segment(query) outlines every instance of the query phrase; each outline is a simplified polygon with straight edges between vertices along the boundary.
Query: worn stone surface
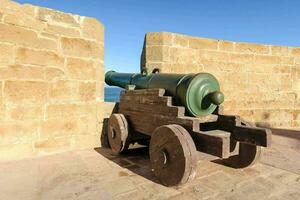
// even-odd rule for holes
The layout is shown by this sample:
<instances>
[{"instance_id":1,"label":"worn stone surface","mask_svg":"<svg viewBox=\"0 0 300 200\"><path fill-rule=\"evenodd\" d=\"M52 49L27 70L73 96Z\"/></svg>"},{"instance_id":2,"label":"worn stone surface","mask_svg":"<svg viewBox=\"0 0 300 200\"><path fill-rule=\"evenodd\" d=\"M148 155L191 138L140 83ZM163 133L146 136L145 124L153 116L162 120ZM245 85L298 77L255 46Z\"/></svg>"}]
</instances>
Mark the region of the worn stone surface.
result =
<instances>
[{"instance_id":1,"label":"worn stone surface","mask_svg":"<svg viewBox=\"0 0 300 200\"><path fill-rule=\"evenodd\" d=\"M103 60L104 48L104 26L95 19L62 12L26 4L21 4L8 0L0 0L0 113L0 161L12 160L74 149L88 148L99 145L99 135L102 130L101 119L97 119L96 111L102 112L97 105L103 101L104 82L103 78L104 70Z\"/></svg>"},{"instance_id":2,"label":"worn stone surface","mask_svg":"<svg viewBox=\"0 0 300 200\"><path fill-rule=\"evenodd\" d=\"M0 199L22 199L26 200L45 199L101 199L105 200L116 199L193 199L280 199L295 200L299 198L300 180L300 175L287 169L283 170L267 165L259 163L254 166L244 169L233 169L213 162L203 161L198 161L197 175L194 180L184 185L176 187L166 187L160 184L151 171L147 148L131 149L122 156L118 156L112 155L110 149L98 148L89 150L73 151L44 157L5 163L0 163ZM41 148L45 151L72 144L65 144L66 140L55 141L51 140L45 140L36 144L37 148ZM19 149L26 150L26 146L20 146ZM267 157L272 161L272 155ZM84 139L79 136L78 140Z\"/></svg>"},{"instance_id":3,"label":"worn stone surface","mask_svg":"<svg viewBox=\"0 0 300 200\"><path fill-rule=\"evenodd\" d=\"M141 69L145 68L150 72L155 68L159 68L162 73L192 73L207 72L213 74L220 82L222 91L225 95L224 110L226 114L241 115L245 120L253 122L260 126L299 129L299 121L296 116L299 108L300 84L299 80L300 60L300 48L293 47L277 46L258 44L217 40L194 37L179 34L164 32L159 32L155 33L147 33L141 58Z\"/></svg>"}]
</instances>

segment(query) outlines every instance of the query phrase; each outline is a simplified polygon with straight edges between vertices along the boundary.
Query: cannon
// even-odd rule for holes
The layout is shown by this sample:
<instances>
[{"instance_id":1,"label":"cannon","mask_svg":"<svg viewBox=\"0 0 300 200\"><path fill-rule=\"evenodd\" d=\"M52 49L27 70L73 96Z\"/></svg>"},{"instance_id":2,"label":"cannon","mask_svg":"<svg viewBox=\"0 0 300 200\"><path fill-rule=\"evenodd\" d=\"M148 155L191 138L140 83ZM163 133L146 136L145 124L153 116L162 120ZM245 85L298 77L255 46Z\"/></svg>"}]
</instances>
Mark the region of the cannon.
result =
<instances>
[{"instance_id":1,"label":"cannon","mask_svg":"<svg viewBox=\"0 0 300 200\"><path fill-rule=\"evenodd\" d=\"M164 88L167 95L173 96L175 101L176 105L180 105L185 106L191 116L203 116L211 114L216 108L219 105L224 101L224 96L222 92L220 92L220 87L218 82L216 78L212 75L207 73L191 74L184 75L182 74L165 74L153 73L148 75L142 74L121 73L117 73L113 71L108 71L105 76L105 81L108 85L112 85L122 87L120 88L125 88L129 85L134 85L136 89Z\"/></svg>"},{"instance_id":2,"label":"cannon","mask_svg":"<svg viewBox=\"0 0 300 200\"><path fill-rule=\"evenodd\" d=\"M195 177L199 151L203 154L211 156L207 158L219 159L222 163L235 168L242 168L247 167L253 164L258 160L261 151L261 147L268 147L271 143L271 130L257 127L234 115L225 115L221 105L224 100L224 95L220 90L220 86L216 78L212 75L207 73L189 74L166 74L160 73L142 74L120 73L110 71L105 74L105 82L109 85L113 85L127 89L121 92L117 110L109 117L108 124L107 138L110 147L113 153L118 154L127 150L130 144L138 143L149 146L149 153L152 170L161 183L167 186L172 186L186 183Z\"/></svg>"}]
</instances>

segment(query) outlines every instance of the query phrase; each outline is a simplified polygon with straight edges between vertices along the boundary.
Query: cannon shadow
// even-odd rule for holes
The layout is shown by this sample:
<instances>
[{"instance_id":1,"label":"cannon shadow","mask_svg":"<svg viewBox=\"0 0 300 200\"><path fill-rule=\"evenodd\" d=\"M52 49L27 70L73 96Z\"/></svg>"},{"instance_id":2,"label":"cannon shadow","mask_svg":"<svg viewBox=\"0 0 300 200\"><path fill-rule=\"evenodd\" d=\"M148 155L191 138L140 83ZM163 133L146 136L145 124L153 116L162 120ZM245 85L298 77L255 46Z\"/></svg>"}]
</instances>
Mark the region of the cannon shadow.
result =
<instances>
[{"instance_id":1,"label":"cannon shadow","mask_svg":"<svg viewBox=\"0 0 300 200\"><path fill-rule=\"evenodd\" d=\"M131 147L131 148L119 155L115 155L111 152L110 148L105 147L95 148L94 150L106 158L110 160L118 165L123 168L125 168L136 174L141 176L153 182L158 183L159 183L159 181L155 176L151 170L151 166L149 156L149 148L145 146L140 147L142 146L136 147L135 145Z\"/></svg>"}]
</instances>

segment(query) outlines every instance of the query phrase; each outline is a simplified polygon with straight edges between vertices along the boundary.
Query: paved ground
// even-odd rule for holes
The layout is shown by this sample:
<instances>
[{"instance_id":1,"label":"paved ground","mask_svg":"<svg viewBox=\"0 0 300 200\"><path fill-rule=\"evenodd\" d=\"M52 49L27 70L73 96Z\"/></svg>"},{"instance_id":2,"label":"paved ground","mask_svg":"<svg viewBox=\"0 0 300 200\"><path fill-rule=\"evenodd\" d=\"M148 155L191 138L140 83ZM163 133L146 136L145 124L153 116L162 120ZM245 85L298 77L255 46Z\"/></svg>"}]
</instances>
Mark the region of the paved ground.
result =
<instances>
[{"instance_id":1,"label":"paved ground","mask_svg":"<svg viewBox=\"0 0 300 200\"><path fill-rule=\"evenodd\" d=\"M294 199L300 199L300 152L298 148L299 143L293 141L294 146L285 145L285 142L276 142L277 141L283 141L280 135L275 137L275 146L267 151L261 162L252 167L243 170L233 169L213 162L205 161L199 161L197 170L198 174L195 180L183 186L179 187L168 188L160 185L152 173L149 167L149 162L146 148L135 149L130 151L121 157L112 156L109 150L103 148L69 152L55 155L32 159L28 159L20 161L0 164L0 200L15 200L20 199L24 200L47 199L51 200L66 199L80 199L84 200L95 199L169 199L182 199L186 200L193 199ZM281 153L285 151L290 153L288 154Z\"/></svg>"}]
</instances>

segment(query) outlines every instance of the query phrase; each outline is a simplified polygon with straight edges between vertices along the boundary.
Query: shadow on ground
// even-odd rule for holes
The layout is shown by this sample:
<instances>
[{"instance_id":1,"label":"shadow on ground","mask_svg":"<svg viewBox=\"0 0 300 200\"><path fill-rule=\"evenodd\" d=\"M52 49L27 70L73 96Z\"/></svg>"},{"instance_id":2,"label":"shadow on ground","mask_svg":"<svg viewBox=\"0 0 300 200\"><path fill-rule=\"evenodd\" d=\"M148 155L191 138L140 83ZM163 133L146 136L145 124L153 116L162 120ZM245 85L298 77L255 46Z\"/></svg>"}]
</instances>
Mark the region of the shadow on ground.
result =
<instances>
[{"instance_id":1,"label":"shadow on ground","mask_svg":"<svg viewBox=\"0 0 300 200\"><path fill-rule=\"evenodd\" d=\"M148 147L144 147L132 148L119 155L114 155L109 148L101 147L99 148L95 148L94 150L103 156L112 161L120 166L129 170L136 174L142 176L147 179L156 183L159 183L159 181L155 176L151 170L151 166L149 158L149 152L148 154L149 149Z\"/></svg>"}]
</instances>

